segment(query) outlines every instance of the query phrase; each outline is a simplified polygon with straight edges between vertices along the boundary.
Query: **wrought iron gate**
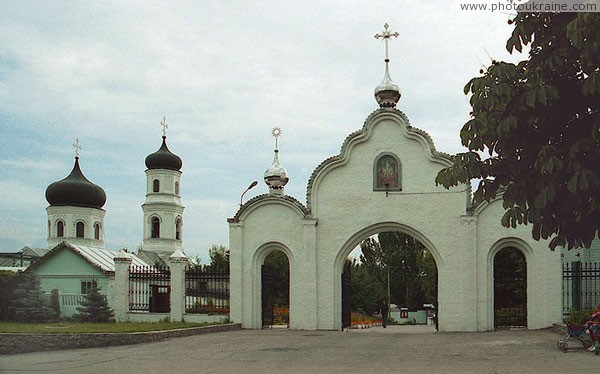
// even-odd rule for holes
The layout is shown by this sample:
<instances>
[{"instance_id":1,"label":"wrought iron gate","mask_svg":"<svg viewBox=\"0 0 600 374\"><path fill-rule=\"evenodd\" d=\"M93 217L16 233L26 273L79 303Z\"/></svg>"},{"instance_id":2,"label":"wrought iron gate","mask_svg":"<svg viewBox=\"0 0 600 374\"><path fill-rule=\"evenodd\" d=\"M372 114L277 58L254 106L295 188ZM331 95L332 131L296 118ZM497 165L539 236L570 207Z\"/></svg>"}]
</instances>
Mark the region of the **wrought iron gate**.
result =
<instances>
[{"instance_id":1,"label":"wrought iron gate","mask_svg":"<svg viewBox=\"0 0 600 374\"><path fill-rule=\"evenodd\" d=\"M515 327L522 328L527 328L527 275L525 258L522 252L515 248L506 248L497 253L494 259L494 329Z\"/></svg>"},{"instance_id":2,"label":"wrought iron gate","mask_svg":"<svg viewBox=\"0 0 600 374\"><path fill-rule=\"evenodd\" d=\"M341 276L342 294L342 329L351 327L351 314L352 304L351 300L352 296L351 277L351 267L346 263L344 267L344 270Z\"/></svg>"},{"instance_id":3,"label":"wrought iron gate","mask_svg":"<svg viewBox=\"0 0 600 374\"><path fill-rule=\"evenodd\" d=\"M261 287L262 309L262 324L263 328L273 326L274 322L274 316L273 293L273 282L272 277L269 271L266 271L265 265L262 265L261 270Z\"/></svg>"}]
</instances>

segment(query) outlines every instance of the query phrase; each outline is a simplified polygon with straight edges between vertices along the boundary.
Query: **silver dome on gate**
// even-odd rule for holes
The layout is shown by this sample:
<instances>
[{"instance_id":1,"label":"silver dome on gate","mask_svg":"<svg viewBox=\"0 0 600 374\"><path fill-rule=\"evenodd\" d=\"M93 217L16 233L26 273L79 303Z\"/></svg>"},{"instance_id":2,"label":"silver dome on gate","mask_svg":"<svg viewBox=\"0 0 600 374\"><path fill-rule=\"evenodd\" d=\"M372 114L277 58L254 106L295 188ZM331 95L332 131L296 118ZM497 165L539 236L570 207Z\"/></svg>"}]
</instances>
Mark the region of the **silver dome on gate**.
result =
<instances>
[{"instance_id":1,"label":"silver dome on gate","mask_svg":"<svg viewBox=\"0 0 600 374\"><path fill-rule=\"evenodd\" d=\"M282 132L282 131L279 127L275 127L272 131L272 135L276 138L276 146L274 152L274 159L272 165L266 171L264 175L264 181L268 186L271 193L282 194L284 186L288 183L289 179L287 175L287 171L280 164L278 155L279 151L278 146L278 139Z\"/></svg>"}]
</instances>

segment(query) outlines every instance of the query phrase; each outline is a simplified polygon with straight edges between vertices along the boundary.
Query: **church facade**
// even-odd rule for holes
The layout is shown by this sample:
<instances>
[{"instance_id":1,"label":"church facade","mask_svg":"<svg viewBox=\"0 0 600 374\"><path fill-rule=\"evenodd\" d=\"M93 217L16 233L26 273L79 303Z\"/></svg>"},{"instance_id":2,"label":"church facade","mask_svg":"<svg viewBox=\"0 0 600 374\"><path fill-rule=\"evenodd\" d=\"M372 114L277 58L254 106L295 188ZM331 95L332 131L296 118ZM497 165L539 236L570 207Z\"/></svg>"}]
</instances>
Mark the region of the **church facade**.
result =
<instances>
[{"instance_id":1,"label":"church facade","mask_svg":"<svg viewBox=\"0 0 600 374\"><path fill-rule=\"evenodd\" d=\"M509 229L501 226L500 219L504 211L501 199L472 207L470 185L461 185L448 189L435 185L435 178L438 172L452 163L449 155L436 151L431 138L426 132L412 127L406 115L394 107L400 98L400 90L390 79L387 55L385 77L374 93L380 108L367 117L363 127L346 138L338 155L328 158L315 168L308 182L306 205L282 192L288 177L280 165L277 149L274 164L278 167L281 178L274 185L273 166L264 174L271 193L256 197L245 203L229 221L231 261L231 320L242 323L243 328L262 329L261 302L261 267L267 255L276 250L284 252L289 262L289 328L312 330L338 330L342 328L342 275L345 262L351 252L365 239L380 232L399 231L413 236L427 248L435 260L438 273L438 322L440 331L485 331L494 329L494 257L505 248L516 249L526 260L526 327L532 329L547 327L562 320L561 265L560 253L549 251L547 241L533 241L528 226Z\"/></svg>"}]
</instances>

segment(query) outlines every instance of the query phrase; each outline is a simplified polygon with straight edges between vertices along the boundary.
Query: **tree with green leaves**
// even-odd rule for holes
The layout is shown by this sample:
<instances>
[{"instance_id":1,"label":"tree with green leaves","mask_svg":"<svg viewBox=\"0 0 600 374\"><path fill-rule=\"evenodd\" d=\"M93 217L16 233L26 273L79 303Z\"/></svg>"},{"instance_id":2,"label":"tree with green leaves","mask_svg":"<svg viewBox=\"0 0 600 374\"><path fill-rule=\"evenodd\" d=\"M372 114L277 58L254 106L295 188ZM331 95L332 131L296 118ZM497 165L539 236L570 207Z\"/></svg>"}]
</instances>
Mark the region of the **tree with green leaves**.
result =
<instances>
[{"instance_id":1,"label":"tree with green leaves","mask_svg":"<svg viewBox=\"0 0 600 374\"><path fill-rule=\"evenodd\" d=\"M81 302L81 306L77 308L79 314L72 315L74 319L81 322L101 323L110 322L114 322L114 311L109 306L106 296L100 293L101 288L97 286L97 282L92 282L92 286L85 295L85 299Z\"/></svg>"},{"instance_id":2,"label":"tree with green leaves","mask_svg":"<svg viewBox=\"0 0 600 374\"><path fill-rule=\"evenodd\" d=\"M360 245L362 253L360 257L360 262L370 274L377 278L380 284L385 287L383 297L387 295L388 272L390 285L391 302L414 309L418 309L425 303L434 303L437 297L437 269L434 259L422 243L410 235L400 232L381 232L377 236L365 239Z\"/></svg>"},{"instance_id":3,"label":"tree with green leaves","mask_svg":"<svg viewBox=\"0 0 600 374\"><path fill-rule=\"evenodd\" d=\"M50 298L49 305L52 310L54 314L54 319L58 320L60 317L61 312L60 305L60 298L59 289L54 288L56 289L52 289Z\"/></svg>"},{"instance_id":4,"label":"tree with green leaves","mask_svg":"<svg viewBox=\"0 0 600 374\"><path fill-rule=\"evenodd\" d=\"M284 252L278 250L272 252L264 259L263 270L265 274L269 279L271 290L272 304L275 306L284 307L289 306L289 262L287 256Z\"/></svg>"},{"instance_id":5,"label":"tree with green leaves","mask_svg":"<svg viewBox=\"0 0 600 374\"><path fill-rule=\"evenodd\" d=\"M382 283L378 275L368 270L367 266L354 259L349 265L351 268L351 284L352 292L351 301L352 309L358 313L372 315L379 312L381 301L386 298L387 289L386 283Z\"/></svg>"},{"instance_id":6,"label":"tree with green leaves","mask_svg":"<svg viewBox=\"0 0 600 374\"><path fill-rule=\"evenodd\" d=\"M16 284L9 301L9 319L18 322L47 322L56 320L56 316L53 309L50 308L48 299L41 287L39 279L36 274L30 271L25 271L17 275Z\"/></svg>"},{"instance_id":7,"label":"tree with green leaves","mask_svg":"<svg viewBox=\"0 0 600 374\"><path fill-rule=\"evenodd\" d=\"M230 252L225 246L221 244L219 245L213 244L209 250L210 262L210 267L213 271L229 273Z\"/></svg>"},{"instance_id":8,"label":"tree with green leaves","mask_svg":"<svg viewBox=\"0 0 600 374\"><path fill-rule=\"evenodd\" d=\"M600 219L600 13L519 13L509 22L515 25L506 47L509 52L522 51L524 46L530 45L529 58L517 64L496 61L465 85L465 94L471 93L471 118L463 127L460 134L462 143L469 151L453 156L453 165L440 171L435 182L448 188L475 179L481 180L474 195L474 204L492 200L501 193L505 212L501 220L502 226L514 228L522 224L532 224L532 236L535 240L552 238L549 247L565 246L569 248L589 247L593 239L599 235Z\"/></svg>"},{"instance_id":9,"label":"tree with green leaves","mask_svg":"<svg viewBox=\"0 0 600 374\"><path fill-rule=\"evenodd\" d=\"M11 298L12 291L16 284L15 279L17 275L15 272L6 270L0 270L0 320L9 320L9 305Z\"/></svg>"}]
</instances>

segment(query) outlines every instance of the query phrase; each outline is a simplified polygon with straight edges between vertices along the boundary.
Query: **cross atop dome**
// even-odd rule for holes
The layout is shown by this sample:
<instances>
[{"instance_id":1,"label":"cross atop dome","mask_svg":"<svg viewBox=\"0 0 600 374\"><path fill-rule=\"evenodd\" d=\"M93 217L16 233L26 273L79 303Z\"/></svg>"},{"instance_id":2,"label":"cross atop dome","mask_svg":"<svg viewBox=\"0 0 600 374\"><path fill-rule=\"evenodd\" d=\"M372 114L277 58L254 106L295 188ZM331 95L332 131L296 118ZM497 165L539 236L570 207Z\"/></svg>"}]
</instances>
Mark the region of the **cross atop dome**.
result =
<instances>
[{"instance_id":1,"label":"cross atop dome","mask_svg":"<svg viewBox=\"0 0 600 374\"><path fill-rule=\"evenodd\" d=\"M164 115L163 118L160 124L161 124L163 133L163 136L166 137L166 130L168 129L168 125L166 121L166 117Z\"/></svg>"},{"instance_id":2,"label":"cross atop dome","mask_svg":"<svg viewBox=\"0 0 600 374\"><path fill-rule=\"evenodd\" d=\"M385 59L386 65L389 61L388 48L388 41L393 37L398 37L400 33L396 32L392 33L389 29L388 31L389 26L386 22L384 25L384 32L383 30L381 34L375 34L374 38L379 39L383 39L385 43Z\"/></svg>"},{"instance_id":3,"label":"cross atop dome","mask_svg":"<svg viewBox=\"0 0 600 374\"><path fill-rule=\"evenodd\" d=\"M376 88L374 93L375 97L381 108L391 108L395 107L401 96L400 88L391 79L389 72L389 50L388 41L393 37L398 37L400 33L389 30L389 26L386 22L384 25L384 30L379 34L375 34L375 39L382 39L385 43L385 71L383 80Z\"/></svg>"},{"instance_id":4,"label":"cross atop dome","mask_svg":"<svg viewBox=\"0 0 600 374\"><path fill-rule=\"evenodd\" d=\"M275 139L275 149L279 150L278 149L278 139L282 134L282 129L279 127L274 127L272 130L272 135Z\"/></svg>"},{"instance_id":5,"label":"cross atop dome","mask_svg":"<svg viewBox=\"0 0 600 374\"><path fill-rule=\"evenodd\" d=\"M288 183L289 179L286 170L280 164L278 155L279 151L278 146L278 139L282 133L282 129L279 127L274 127L271 132L272 136L275 137L275 142L274 159L272 164L270 168L265 171L264 177L264 181L268 186L271 194L279 195L283 195L284 186Z\"/></svg>"},{"instance_id":6,"label":"cross atop dome","mask_svg":"<svg viewBox=\"0 0 600 374\"><path fill-rule=\"evenodd\" d=\"M79 139L77 136L75 143L74 142L72 146L73 146L75 150L75 154L76 158L79 158L80 154L80 151L82 148L79 141Z\"/></svg>"}]
</instances>

